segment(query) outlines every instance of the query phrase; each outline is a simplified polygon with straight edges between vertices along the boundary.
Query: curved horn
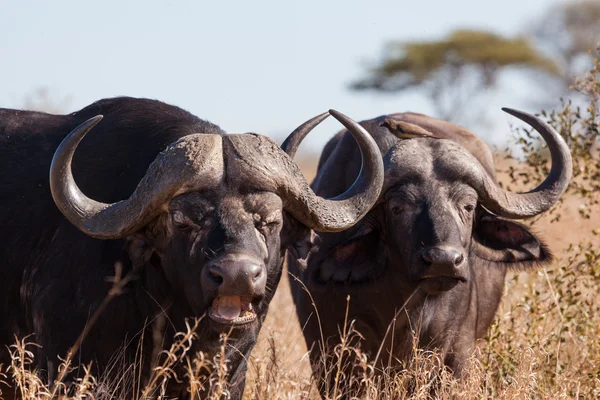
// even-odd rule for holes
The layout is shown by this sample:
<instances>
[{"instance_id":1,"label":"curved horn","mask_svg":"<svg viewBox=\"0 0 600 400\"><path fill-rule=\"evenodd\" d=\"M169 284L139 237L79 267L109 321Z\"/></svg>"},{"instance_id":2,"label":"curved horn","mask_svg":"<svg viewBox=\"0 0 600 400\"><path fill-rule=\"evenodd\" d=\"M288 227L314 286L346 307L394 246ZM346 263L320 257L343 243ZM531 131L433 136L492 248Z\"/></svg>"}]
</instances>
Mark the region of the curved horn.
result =
<instances>
[{"instance_id":1,"label":"curved horn","mask_svg":"<svg viewBox=\"0 0 600 400\"><path fill-rule=\"evenodd\" d=\"M473 187L480 192L481 204L496 215L512 219L519 219L534 216L548 210L556 203L567 188L572 175L572 159L568 146L558 132L548 124L539 118L527 113L503 107L502 110L518 118L533 127L544 139L550 151L552 166L549 174L543 182L536 188L526 193L516 193L505 190L496 185L490 177L482 171L479 177L473 183Z\"/></svg>"},{"instance_id":2,"label":"curved horn","mask_svg":"<svg viewBox=\"0 0 600 400\"><path fill-rule=\"evenodd\" d=\"M150 221L171 198L181 193L217 184L223 178L222 138L218 135L198 134L186 136L173 143L163 152L159 154L149 167L146 173L129 199L110 204L102 203L89 198L83 194L75 182L71 169L72 159L77 146L87 133L101 120L103 116L97 116L88 120L74 129L61 143L54 155L50 169L50 187L55 203L68 220L85 233L93 237L104 239L113 239L123 237L134 232Z\"/></svg>"},{"instance_id":3,"label":"curved horn","mask_svg":"<svg viewBox=\"0 0 600 400\"><path fill-rule=\"evenodd\" d=\"M307 227L320 231L341 231L354 225L368 212L378 199L382 188L384 172L381 152L370 134L360 125L345 115L334 110L328 112L346 127L357 142L362 156L362 163L360 173L351 187L342 194L331 199L326 199L316 195L309 186L299 168L291 158L266 137L245 135L227 135L228 142L232 147L232 151L227 153L231 157L228 163L228 177L236 177L242 185L255 185L259 189L275 192L284 200L286 210ZM295 141L296 148L301 142ZM307 130L301 135L306 137Z\"/></svg>"},{"instance_id":4,"label":"curved horn","mask_svg":"<svg viewBox=\"0 0 600 400\"><path fill-rule=\"evenodd\" d=\"M292 158L294 157L301 143L304 139L313 129L330 115L328 111L310 119L301 125L292 132L285 140L281 145L281 149L285 152Z\"/></svg>"},{"instance_id":5,"label":"curved horn","mask_svg":"<svg viewBox=\"0 0 600 400\"><path fill-rule=\"evenodd\" d=\"M339 231L344 230L352 226L365 216L378 199L383 185L384 171L381 152L373 138L361 125L342 113L335 110L328 110L331 115L346 127L357 143L361 154L361 168L358 176L352 186L343 193L331 199L324 199L318 196L308 187L303 191L302 198L306 199L303 203L307 206L310 218L307 222L313 223L306 225L318 231Z\"/></svg>"}]
</instances>

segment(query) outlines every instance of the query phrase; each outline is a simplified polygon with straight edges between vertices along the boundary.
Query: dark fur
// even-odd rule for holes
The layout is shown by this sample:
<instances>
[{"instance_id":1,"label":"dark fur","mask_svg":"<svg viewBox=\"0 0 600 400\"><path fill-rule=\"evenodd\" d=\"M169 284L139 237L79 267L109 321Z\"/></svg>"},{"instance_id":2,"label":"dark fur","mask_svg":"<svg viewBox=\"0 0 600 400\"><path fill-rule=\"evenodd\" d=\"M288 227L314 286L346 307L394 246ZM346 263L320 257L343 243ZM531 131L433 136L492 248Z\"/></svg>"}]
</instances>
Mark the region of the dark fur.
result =
<instances>
[{"instance_id":1,"label":"dark fur","mask_svg":"<svg viewBox=\"0 0 600 400\"><path fill-rule=\"evenodd\" d=\"M78 354L76 363L93 361L98 373L120 373L114 363L127 365L135 360L138 341L143 337L144 373L147 377L153 338L152 329L156 315L166 314L166 325L162 335L165 348L175 332L185 330L184 318L201 316L210 304L208 295L194 292L199 286L204 263L229 251L244 249L255 250L255 234L232 222L229 199L237 200L234 207L281 207L281 201L274 195L265 193L259 205L252 204L252 194L240 196L236 190L224 188L221 192L203 195L204 207L213 207L210 233L206 234L207 251L194 255L198 268L189 266L189 260L169 259L167 267L158 255L160 247L181 246L182 251L187 251L189 228L174 228L170 214L161 215L143 230L125 240L99 240L86 236L65 219L54 203L49 188L48 174L53 153L66 135L79 124L96 115L103 114L104 118L80 144L74 156L73 169L75 180L85 194L94 199L105 202L115 202L129 197L158 153L179 138L194 133L226 134L217 126L202 120L179 108L154 100L126 98L100 100L75 113L62 115L4 109L0 110L0 265L0 363L9 363L6 347L25 335L34 334L31 339L42 346L36 350L36 365L42 373L55 376L59 356L64 357L112 285L106 278L115 275L115 263L122 263L124 275L135 269L137 278L126 287L125 293L113 299L90 332ZM293 243L297 240L292 231L279 224L264 236L269 252L267 263L267 290L258 307L259 318L254 326L234 336L236 349L228 350L232 398L241 398L245 381L246 361L254 344L281 273L283 250L287 242L279 236L288 233ZM218 333L205 317L200 326L197 350L211 352L219 346ZM171 203L169 212L186 205L190 195L181 195L181 201ZM286 216L285 227L299 224ZM167 241L164 237L165 229L175 232ZM125 342L130 345L119 354Z\"/></svg>"},{"instance_id":2,"label":"dark fur","mask_svg":"<svg viewBox=\"0 0 600 400\"><path fill-rule=\"evenodd\" d=\"M390 189L381 194L379 202L361 222L345 232L321 234L318 250L312 253L305 270L292 258L287 259L290 271L299 278L312 294L314 306L301 285L292 280L291 287L298 315L317 375L322 371L321 330L330 349L338 343L340 328L344 321L348 294L350 298L348 321L356 320L355 328L366 338L360 345L373 359L381 348L379 366L396 366L412 356L412 330L417 331L419 347L441 349L445 362L457 375L461 375L463 363L477 339L484 336L493 319L502 295L507 268L527 268L550 261L552 257L545 245L522 225L493 216L478 205L470 213L462 209L464 201L477 198L474 190L460 185L442 171L435 172L435 149L442 141L435 139L408 139L420 142L427 151L423 154L434 154L433 161L423 161L423 171L433 165L434 175L411 175L403 181L389 184ZM448 139L461 144L477 158L491 176L495 177L492 153L483 141L465 129L421 114L403 113L361 122L377 142L384 157L398 140L386 127L385 120L390 118L411 123L425 129L438 138ZM332 196L342 192L352 183L360 168L360 153L348 134L340 131L324 148L312 189L321 196ZM434 293L418 287L417 279L424 274L420 250L438 244L449 244L465 250L465 282L460 282L450 290ZM321 375L319 387L324 396L330 383ZM456 197L446 198L445 191L457 189ZM396 314L397 319L390 333L385 332ZM451 207L460 219L449 216ZM321 328L315 316L315 306L320 318ZM413 166L415 171L421 171L421 167ZM400 310L406 301L406 310Z\"/></svg>"}]
</instances>

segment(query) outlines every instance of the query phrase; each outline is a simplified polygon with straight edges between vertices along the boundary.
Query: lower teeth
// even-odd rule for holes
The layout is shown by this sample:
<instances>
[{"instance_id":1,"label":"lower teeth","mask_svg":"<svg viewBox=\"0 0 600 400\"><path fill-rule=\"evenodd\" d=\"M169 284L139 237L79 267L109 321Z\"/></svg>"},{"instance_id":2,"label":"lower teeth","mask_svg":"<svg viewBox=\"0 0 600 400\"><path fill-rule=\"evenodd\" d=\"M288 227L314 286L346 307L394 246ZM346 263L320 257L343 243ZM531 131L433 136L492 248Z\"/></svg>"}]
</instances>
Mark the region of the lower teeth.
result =
<instances>
[{"instance_id":1,"label":"lower teeth","mask_svg":"<svg viewBox=\"0 0 600 400\"><path fill-rule=\"evenodd\" d=\"M238 324L250 322L256 318L256 315L253 311L252 302L242 303L240 298L236 296L229 296L227 297L218 297L213 303L212 309L210 314L218 321L223 323Z\"/></svg>"}]
</instances>

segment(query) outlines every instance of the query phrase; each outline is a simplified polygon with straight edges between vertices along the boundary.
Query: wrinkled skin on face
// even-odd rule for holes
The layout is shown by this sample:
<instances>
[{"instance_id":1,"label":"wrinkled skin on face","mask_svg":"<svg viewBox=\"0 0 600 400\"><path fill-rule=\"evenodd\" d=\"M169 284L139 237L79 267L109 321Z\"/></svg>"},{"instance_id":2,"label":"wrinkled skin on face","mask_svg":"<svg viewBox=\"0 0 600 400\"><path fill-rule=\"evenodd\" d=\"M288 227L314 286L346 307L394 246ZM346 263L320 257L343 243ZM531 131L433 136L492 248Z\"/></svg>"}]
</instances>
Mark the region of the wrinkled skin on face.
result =
<instances>
[{"instance_id":1,"label":"wrinkled skin on face","mask_svg":"<svg viewBox=\"0 0 600 400\"><path fill-rule=\"evenodd\" d=\"M355 238L332 249L332 257L326 259L320 269L319 281L352 282L360 283L373 280L385 273L385 259L376 258L377 263L367 256L360 265L349 264L357 253L385 255L396 264L408 266L402 272L402 278L410 282L423 283L431 293L436 292L436 284L449 286L468 280L469 272L465 261L458 264L455 271L430 271L431 264L425 261L422 254L425 249L437 246L450 246L458 250L465 259L464 252L470 247L471 235L477 202L477 195L473 189L460 183L450 186L430 178L421 181L392 187L384 196L380 205L362 222L362 226L356 229ZM345 261L347 268L342 267Z\"/></svg>"},{"instance_id":2,"label":"wrinkled skin on face","mask_svg":"<svg viewBox=\"0 0 600 400\"><path fill-rule=\"evenodd\" d=\"M305 269L288 259L290 271L301 279L311 293L315 307L300 285L291 280L292 291L308 347L313 349L311 356L317 372L322 364L320 351L321 331L330 348L340 342L339 333L344 320L355 321L355 327L365 338L359 346L383 366L396 366L411 357L413 346L412 332L416 332L419 347L438 348L445 357L444 362L460 376L463 363L476 340L484 335L493 318L501 298L507 268L528 268L551 261L551 255L545 245L523 225L492 215L481 206L477 191L465 181L459 170L448 168L445 157L456 152L467 153L464 148L448 140L421 138L407 141L400 146L386 146L385 140L378 140L386 167L386 180L378 203L361 222L344 232L319 234L318 249L313 252ZM352 166L338 170L330 171L331 176L318 175L313 184L317 190L339 190L332 182L345 180L344 175ZM340 163L348 156L341 141L329 157ZM321 394L326 395L329 382L323 379L320 383ZM390 167L394 158L402 161L402 168ZM314 315L316 306L320 316L320 326ZM320 166L328 165L322 158Z\"/></svg>"},{"instance_id":3,"label":"wrinkled skin on face","mask_svg":"<svg viewBox=\"0 0 600 400\"><path fill-rule=\"evenodd\" d=\"M218 290L211 285L213 279L208 271L211 265L226 257L234 256L251 258L263 269L263 273L273 281L281 251L280 234L283 220L281 199L274 194L266 192L249 194L244 196L222 194L208 191L203 193L193 192L178 196L170 202L168 212L159 217L147 232L148 238L155 252L161 259L165 275L173 286L182 288L181 294L187 300L195 315L201 315L203 311L210 308L213 300L218 296ZM238 293L242 296L254 296L253 301L258 308L267 294L267 285L258 285L254 288L245 288L249 293ZM202 289L210 286L210 290Z\"/></svg>"}]
</instances>

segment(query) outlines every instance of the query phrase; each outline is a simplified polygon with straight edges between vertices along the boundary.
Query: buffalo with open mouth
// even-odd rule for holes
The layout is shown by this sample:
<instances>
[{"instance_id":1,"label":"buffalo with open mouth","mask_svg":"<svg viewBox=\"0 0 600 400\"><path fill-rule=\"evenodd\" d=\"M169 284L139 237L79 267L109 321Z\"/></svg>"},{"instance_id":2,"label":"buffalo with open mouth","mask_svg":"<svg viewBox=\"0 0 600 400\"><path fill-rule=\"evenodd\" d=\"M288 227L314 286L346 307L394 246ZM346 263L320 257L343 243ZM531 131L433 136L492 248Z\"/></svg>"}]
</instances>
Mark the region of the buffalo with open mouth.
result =
<instances>
[{"instance_id":1,"label":"buffalo with open mouth","mask_svg":"<svg viewBox=\"0 0 600 400\"><path fill-rule=\"evenodd\" d=\"M362 170L351 188L330 200L314 194L295 163L271 140L258 134L225 134L221 129L178 108L153 100L126 98L104 99L68 116L0 109L0 185L1 191L0 268L2 272L0 312L0 362L8 362L5 348L17 338L34 333L36 367L52 381L61 355L65 356L109 291L116 264L134 277L97 318L76 355L79 362L93 361L98 373L122 379L131 364L142 360L142 378L150 376L153 352L167 348L176 331L184 331L186 318L201 318L194 351L203 351L209 357L219 349L221 333L229 335L227 351L231 398L240 398L244 389L246 364L282 272L283 255L288 248L301 259L310 246L310 231L337 231L347 229L361 219L379 197L383 180L383 163L375 142L361 126L339 112L329 112L353 133L363 156ZM305 135L330 114L324 113L299 126L294 134Z\"/></svg>"}]
</instances>

